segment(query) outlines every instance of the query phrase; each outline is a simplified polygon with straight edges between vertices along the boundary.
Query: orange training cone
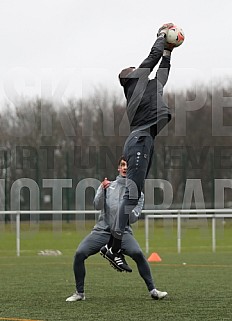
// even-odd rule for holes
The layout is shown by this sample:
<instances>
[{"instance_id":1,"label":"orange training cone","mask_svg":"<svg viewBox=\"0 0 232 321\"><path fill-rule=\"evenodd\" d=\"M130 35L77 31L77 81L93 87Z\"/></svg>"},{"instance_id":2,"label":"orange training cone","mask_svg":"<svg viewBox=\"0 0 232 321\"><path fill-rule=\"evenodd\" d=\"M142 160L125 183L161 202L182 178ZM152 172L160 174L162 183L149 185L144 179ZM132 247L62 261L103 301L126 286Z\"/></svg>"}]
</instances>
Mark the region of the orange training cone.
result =
<instances>
[{"instance_id":1,"label":"orange training cone","mask_svg":"<svg viewBox=\"0 0 232 321\"><path fill-rule=\"evenodd\" d=\"M158 262L162 261L162 260L159 255L155 252L153 252L147 260L149 261L147 262Z\"/></svg>"}]
</instances>

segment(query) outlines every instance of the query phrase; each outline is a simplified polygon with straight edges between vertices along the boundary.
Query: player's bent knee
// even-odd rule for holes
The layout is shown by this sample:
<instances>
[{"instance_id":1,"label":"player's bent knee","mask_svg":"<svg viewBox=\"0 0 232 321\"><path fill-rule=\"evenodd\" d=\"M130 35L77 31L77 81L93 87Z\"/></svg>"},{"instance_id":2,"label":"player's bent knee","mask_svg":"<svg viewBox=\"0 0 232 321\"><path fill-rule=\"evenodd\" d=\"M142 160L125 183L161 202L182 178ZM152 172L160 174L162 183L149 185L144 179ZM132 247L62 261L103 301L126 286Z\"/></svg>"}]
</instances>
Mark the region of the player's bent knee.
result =
<instances>
[{"instance_id":1,"label":"player's bent knee","mask_svg":"<svg viewBox=\"0 0 232 321\"><path fill-rule=\"evenodd\" d=\"M136 261L136 262L142 260L140 259L144 259L144 256L141 250L137 250L139 251L133 251L130 255L133 260Z\"/></svg>"},{"instance_id":2,"label":"player's bent knee","mask_svg":"<svg viewBox=\"0 0 232 321\"><path fill-rule=\"evenodd\" d=\"M74 262L77 262L85 260L88 256L84 251L77 251L75 254L74 258Z\"/></svg>"}]
</instances>

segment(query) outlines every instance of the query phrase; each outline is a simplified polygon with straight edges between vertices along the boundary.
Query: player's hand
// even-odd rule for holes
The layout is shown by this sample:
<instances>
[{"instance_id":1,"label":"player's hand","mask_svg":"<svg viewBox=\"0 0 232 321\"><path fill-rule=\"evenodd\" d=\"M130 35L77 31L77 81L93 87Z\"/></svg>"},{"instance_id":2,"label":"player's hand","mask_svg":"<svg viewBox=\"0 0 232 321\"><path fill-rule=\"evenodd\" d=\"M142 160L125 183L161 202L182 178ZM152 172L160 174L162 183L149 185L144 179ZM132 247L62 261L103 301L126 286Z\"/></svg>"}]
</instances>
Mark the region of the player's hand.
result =
<instances>
[{"instance_id":1,"label":"player's hand","mask_svg":"<svg viewBox=\"0 0 232 321\"><path fill-rule=\"evenodd\" d=\"M167 34L169 28L173 27L175 25L172 23L165 23L167 24L163 24L159 29L157 33L157 37L158 37L162 34L163 34L165 38Z\"/></svg>"},{"instance_id":2,"label":"player's hand","mask_svg":"<svg viewBox=\"0 0 232 321\"><path fill-rule=\"evenodd\" d=\"M101 184L102 188L105 189L109 187L110 183L110 181L106 178L105 177Z\"/></svg>"}]
</instances>

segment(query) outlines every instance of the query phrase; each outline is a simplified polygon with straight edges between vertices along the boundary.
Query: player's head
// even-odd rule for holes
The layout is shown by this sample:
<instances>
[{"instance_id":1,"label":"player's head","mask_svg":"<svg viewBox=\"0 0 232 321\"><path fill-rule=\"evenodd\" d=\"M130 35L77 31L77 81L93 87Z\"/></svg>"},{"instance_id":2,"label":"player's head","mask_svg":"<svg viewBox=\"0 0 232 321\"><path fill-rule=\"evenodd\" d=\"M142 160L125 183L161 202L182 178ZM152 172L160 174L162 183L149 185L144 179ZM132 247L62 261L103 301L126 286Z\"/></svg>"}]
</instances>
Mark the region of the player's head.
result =
<instances>
[{"instance_id":1,"label":"player's head","mask_svg":"<svg viewBox=\"0 0 232 321\"><path fill-rule=\"evenodd\" d=\"M135 67L129 67L124 69L119 73L119 77L118 75L120 83L123 86L125 86L126 83L129 78L128 79L128 75L136 69Z\"/></svg>"},{"instance_id":2,"label":"player's head","mask_svg":"<svg viewBox=\"0 0 232 321\"><path fill-rule=\"evenodd\" d=\"M124 177L126 176L127 168L127 163L124 156L121 156L118 161L118 171L120 176Z\"/></svg>"}]
</instances>

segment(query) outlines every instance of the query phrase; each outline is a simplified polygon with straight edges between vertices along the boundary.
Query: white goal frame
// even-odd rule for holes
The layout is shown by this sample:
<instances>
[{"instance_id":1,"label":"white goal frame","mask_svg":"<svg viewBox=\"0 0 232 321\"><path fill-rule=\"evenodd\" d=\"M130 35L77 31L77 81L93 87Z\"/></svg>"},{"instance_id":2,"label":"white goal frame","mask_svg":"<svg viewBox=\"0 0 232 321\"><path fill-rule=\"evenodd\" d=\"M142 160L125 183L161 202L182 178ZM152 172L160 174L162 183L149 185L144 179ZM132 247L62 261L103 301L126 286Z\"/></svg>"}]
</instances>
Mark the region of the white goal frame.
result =
<instances>
[{"instance_id":1,"label":"white goal frame","mask_svg":"<svg viewBox=\"0 0 232 321\"><path fill-rule=\"evenodd\" d=\"M177 218L177 251L180 255L181 251L181 218L212 218L212 252L216 252L216 219L221 218L232 218L232 209L226 208L228 209L192 209L186 210L188 209L178 210L146 210L142 212L149 214L145 216L145 243L146 241L145 248L146 254L150 253L149 252L149 220L154 219Z\"/></svg>"}]
</instances>

